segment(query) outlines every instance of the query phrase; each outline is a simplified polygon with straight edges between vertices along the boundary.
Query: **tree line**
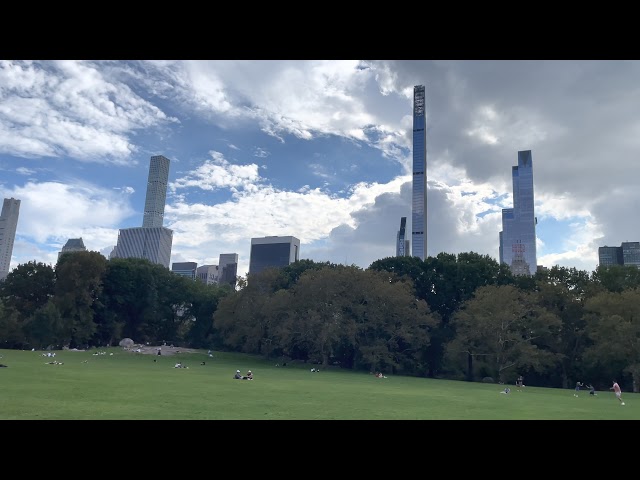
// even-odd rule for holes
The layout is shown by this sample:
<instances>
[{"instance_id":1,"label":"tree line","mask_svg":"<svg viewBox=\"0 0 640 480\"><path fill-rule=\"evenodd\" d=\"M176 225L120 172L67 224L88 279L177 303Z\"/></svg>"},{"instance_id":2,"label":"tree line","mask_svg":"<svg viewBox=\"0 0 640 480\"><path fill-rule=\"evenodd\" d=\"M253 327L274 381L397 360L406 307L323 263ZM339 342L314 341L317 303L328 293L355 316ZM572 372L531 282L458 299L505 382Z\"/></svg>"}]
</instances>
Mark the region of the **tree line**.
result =
<instances>
[{"instance_id":1,"label":"tree line","mask_svg":"<svg viewBox=\"0 0 640 480\"><path fill-rule=\"evenodd\" d=\"M238 277L236 285L209 285L183 277L142 259L107 259L98 252L76 252L63 254L54 267L36 261L18 265L0 284L0 348L31 349L117 345L122 338L130 338L139 343L171 343L188 347L242 352L260 355L280 363L303 362L358 370L474 381L514 382L522 374L527 385L569 388L577 381L585 381L606 390L614 378L637 393L640 385L640 269L632 266L598 267L593 273L558 266L538 271L532 276L513 276L508 267L488 256L470 252L455 255L444 253L422 260L417 257L390 257L373 262L368 268L302 260L283 268L266 269L258 274Z\"/></svg>"}]
</instances>

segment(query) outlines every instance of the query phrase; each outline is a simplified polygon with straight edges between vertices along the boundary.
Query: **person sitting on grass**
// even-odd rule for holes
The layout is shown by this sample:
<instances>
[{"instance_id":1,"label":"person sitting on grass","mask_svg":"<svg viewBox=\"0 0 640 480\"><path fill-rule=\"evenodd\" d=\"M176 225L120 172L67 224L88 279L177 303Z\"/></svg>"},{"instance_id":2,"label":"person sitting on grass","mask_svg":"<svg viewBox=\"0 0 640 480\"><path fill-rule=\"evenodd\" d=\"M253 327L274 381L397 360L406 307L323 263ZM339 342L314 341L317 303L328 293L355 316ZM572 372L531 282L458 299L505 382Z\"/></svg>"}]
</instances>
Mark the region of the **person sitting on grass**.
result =
<instances>
[{"instance_id":1,"label":"person sitting on grass","mask_svg":"<svg viewBox=\"0 0 640 480\"><path fill-rule=\"evenodd\" d=\"M233 378L236 379L243 379L243 377L240 372L240 370L237 370Z\"/></svg>"},{"instance_id":2,"label":"person sitting on grass","mask_svg":"<svg viewBox=\"0 0 640 480\"><path fill-rule=\"evenodd\" d=\"M253 375L251 371L250 369L245 377L245 379L249 380L253 380Z\"/></svg>"}]
</instances>

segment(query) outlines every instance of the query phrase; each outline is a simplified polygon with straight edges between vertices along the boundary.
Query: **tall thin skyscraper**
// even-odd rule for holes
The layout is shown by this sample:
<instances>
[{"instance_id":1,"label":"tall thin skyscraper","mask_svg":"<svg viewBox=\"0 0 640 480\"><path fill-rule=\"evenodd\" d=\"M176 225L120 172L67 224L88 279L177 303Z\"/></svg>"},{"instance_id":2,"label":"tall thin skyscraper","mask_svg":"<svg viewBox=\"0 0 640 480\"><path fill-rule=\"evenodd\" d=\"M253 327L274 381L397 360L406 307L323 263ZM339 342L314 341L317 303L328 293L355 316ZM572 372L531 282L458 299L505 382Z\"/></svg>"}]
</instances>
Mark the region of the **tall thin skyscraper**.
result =
<instances>
[{"instance_id":1,"label":"tall thin skyscraper","mask_svg":"<svg viewBox=\"0 0 640 480\"><path fill-rule=\"evenodd\" d=\"M425 260L427 253L427 227L426 223L427 203L426 151L426 141L425 94L425 88L422 84L414 87L413 128L413 168L412 191L412 235L411 242L413 255Z\"/></svg>"},{"instance_id":2,"label":"tall thin skyscraper","mask_svg":"<svg viewBox=\"0 0 640 480\"><path fill-rule=\"evenodd\" d=\"M401 217L400 229L397 234L396 253L396 257L405 256L409 256L409 241L406 237L406 217Z\"/></svg>"},{"instance_id":3,"label":"tall thin skyscraper","mask_svg":"<svg viewBox=\"0 0 640 480\"><path fill-rule=\"evenodd\" d=\"M169 172L169 159L161 155L151 157L145 203L143 223L142 227L162 227L165 206Z\"/></svg>"},{"instance_id":4,"label":"tall thin skyscraper","mask_svg":"<svg viewBox=\"0 0 640 480\"><path fill-rule=\"evenodd\" d=\"M531 150L518 151L518 165L512 167L513 192L514 208L502 209L502 230L499 234L499 252L500 262L508 265L514 275L533 275L537 269L536 242L536 228L537 220L534 213L534 194L532 160Z\"/></svg>"},{"instance_id":5,"label":"tall thin skyscraper","mask_svg":"<svg viewBox=\"0 0 640 480\"><path fill-rule=\"evenodd\" d=\"M111 253L110 258L143 258L160 265L169 268L171 253L173 231L163 226L163 221L169 170L169 159L161 155L151 157L143 221L143 226L124 229L119 230L117 245Z\"/></svg>"},{"instance_id":6,"label":"tall thin skyscraper","mask_svg":"<svg viewBox=\"0 0 640 480\"><path fill-rule=\"evenodd\" d=\"M2 210L0 214L0 281L5 279L9 272L10 265L19 214L20 200L12 198L5 198L3 204Z\"/></svg>"}]
</instances>

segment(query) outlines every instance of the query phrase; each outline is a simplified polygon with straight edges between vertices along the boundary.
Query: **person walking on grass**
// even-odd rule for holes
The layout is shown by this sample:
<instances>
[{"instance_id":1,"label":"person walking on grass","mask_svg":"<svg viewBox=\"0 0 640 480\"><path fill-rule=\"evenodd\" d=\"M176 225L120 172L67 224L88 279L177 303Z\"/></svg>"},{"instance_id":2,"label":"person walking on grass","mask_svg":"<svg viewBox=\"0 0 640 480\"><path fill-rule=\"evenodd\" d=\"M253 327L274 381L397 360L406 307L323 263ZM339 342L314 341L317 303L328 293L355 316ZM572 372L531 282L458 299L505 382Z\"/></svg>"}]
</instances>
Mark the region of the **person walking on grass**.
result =
<instances>
[{"instance_id":1,"label":"person walking on grass","mask_svg":"<svg viewBox=\"0 0 640 480\"><path fill-rule=\"evenodd\" d=\"M617 399L619 400L621 405L624 406L625 404L621 397L621 389L618 383L614 380L613 383L612 387L610 387L610 390L613 390Z\"/></svg>"}]
</instances>

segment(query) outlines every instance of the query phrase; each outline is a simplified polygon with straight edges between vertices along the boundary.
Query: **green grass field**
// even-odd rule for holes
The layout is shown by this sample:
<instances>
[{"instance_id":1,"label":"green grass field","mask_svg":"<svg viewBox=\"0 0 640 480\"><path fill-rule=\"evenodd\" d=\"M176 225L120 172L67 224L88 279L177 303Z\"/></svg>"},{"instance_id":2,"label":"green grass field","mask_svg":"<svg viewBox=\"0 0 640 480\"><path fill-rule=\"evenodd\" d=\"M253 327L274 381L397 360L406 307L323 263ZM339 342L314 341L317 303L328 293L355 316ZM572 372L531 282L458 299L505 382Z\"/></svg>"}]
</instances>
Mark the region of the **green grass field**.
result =
<instances>
[{"instance_id":1,"label":"green grass field","mask_svg":"<svg viewBox=\"0 0 640 480\"><path fill-rule=\"evenodd\" d=\"M245 355L215 352L213 359L204 352L163 356L137 354L114 348L85 351L57 351L55 358L43 357L40 351L0 350L0 363L9 367L0 369L0 419L35 420L316 420L565 420L616 420L640 418L640 395L623 391L625 406L621 406L611 391L603 391L593 398L585 391L576 399L573 389L558 389L527 387L520 391L511 386L511 394L501 394L502 385L396 376L380 379L365 373L334 369L314 373L310 372L311 365L277 367L271 362ZM255 378L252 382L231 379L236 369L253 371ZM182 361L188 369L174 369L176 361ZM64 365L45 364L54 359ZM106 351L107 355L92 355L99 351Z\"/></svg>"}]
</instances>

